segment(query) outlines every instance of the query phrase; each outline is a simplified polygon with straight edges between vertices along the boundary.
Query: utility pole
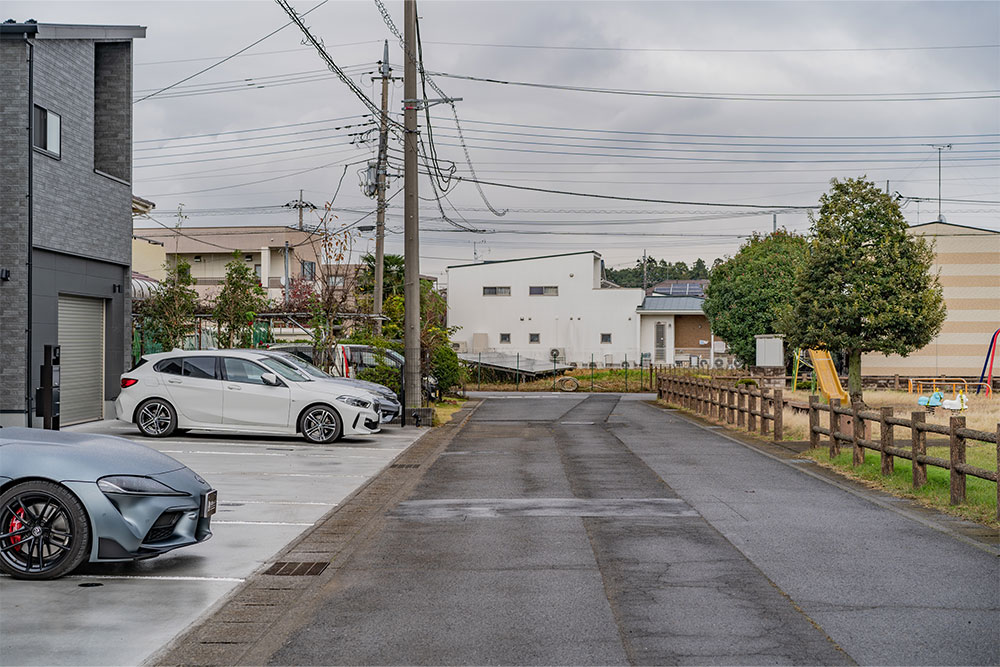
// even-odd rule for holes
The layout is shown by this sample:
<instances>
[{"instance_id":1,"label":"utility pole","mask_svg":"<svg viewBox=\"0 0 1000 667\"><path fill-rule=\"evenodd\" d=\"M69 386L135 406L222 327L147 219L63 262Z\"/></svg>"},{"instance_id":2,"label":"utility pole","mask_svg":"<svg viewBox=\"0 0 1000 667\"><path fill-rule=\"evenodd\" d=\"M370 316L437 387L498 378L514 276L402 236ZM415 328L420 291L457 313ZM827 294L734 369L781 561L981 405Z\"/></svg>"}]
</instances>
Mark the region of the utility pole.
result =
<instances>
[{"instance_id":1,"label":"utility pole","mask_svg":"<svg viewBox=\"0 0 1000 667\"><path fill-rule=\"evenodd\" d=\"M375 333L381 336L382 328L381 316L382 312L384 281L384 232L387 159L388 121L388 88L391 72L389 61L388 41L385 39L383 57L380 70L382 83L381 96L381 118L377 174L377 202L375 268L375 283L373 299L374 303L373 313L376 317L374 324Z\"/></svg>"},{"instance_id":2,"label":"utility pole","mask_svg":"<svg viewBox=\"0 0 1000 667\"><path fill-rule=\"evenodd\" d=\"M772 214L772 233L776 233L777 227L777 218L776 214Z\"/></svg>"},{"instance_id":3,"label":"utility pole","mask_svg":"<svg viewBox=\"0 0 1000 667\"><path fill-rule=\"evenodd\" d=\"M416 47L416 0L404 0L404 222L404 331L405 365L404 384L406 409L422 408L420 322L419 222L418 215L417 96Z\"/></svg>"},{"instance_id":4,"label":"utility pole","mask_svg":"<svg viewBox=\"0 0 1000 667\"><path fill-rule=\"evenodd\" d=\"M643 261L643 290L646 290L647 286L647 253L644 248Z\"/></svg>"},{"instance_id":5,"label":"utility pole","mask_svg":"<svg viewBox=\"0 0 1000 667\"><path fill-rule=\"evenodd\" d=\"M287 311L289 303L289 293L290 288L289 281L289 243L286 239L284 243L284 304ZM301 208L300 210L300 216L301 214Z\"/></svg>"},{"instance_id":6,"label":"utility pole","mask_svg":"<svg viewBox=\"0 0 1000 667\"><path fill-rule=\"evenodd\" d=\"M300 194L298 202L298 228L301 232L303 229L303 208L304 204L303 199L303 191L304 190L300 189Z\"/></svg>"},{"instance_id":7,"label":"utility pole","mask_svg":"<svg viewBox=\"0 0 1000 667\"><path fill-rule=\"evenodd\" d=\"M942 152L946 150L951 150L953 144L936 144L938 145L930 145L938 151L938 205L938 221L943 221L941 206L941 197L942 193L941 184L942 180L941 177L942 173L941 168L942 163L941 159Z\"/></svg>"}]
</instances>

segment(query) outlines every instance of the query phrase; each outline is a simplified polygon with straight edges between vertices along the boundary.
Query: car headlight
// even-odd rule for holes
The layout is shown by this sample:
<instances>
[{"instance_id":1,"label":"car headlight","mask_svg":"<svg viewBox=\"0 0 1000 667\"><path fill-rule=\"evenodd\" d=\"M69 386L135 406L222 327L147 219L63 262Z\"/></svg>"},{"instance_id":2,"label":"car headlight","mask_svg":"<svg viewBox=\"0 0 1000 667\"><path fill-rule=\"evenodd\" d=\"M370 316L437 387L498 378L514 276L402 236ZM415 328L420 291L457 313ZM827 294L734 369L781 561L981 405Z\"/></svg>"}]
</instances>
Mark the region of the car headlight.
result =
<instances>
[{"instance_id":1,"label":"car headlight","mask_svg":"<svg viewBox=\"0 0 1000 667\"><path fill-rule=\"evenodd\" d=\"M371 403L363 399L354 396L346 395L341 395L337 400L354 407L362 408L366 408L370 407Z\"/></svg>"},{"instance_id":2,"label":"car headlight","mask_svg":"<svg viewBox=\"0 0 1000 667\"><path fill-rule=\"evenodd\" d=\"M154 495L158 496L171 495L188 495L172 488L154 479L148 477L125 475L103 477L98 480L97 484L101 491L106 494L137 495Z\"/></svg>"}]
</instances>

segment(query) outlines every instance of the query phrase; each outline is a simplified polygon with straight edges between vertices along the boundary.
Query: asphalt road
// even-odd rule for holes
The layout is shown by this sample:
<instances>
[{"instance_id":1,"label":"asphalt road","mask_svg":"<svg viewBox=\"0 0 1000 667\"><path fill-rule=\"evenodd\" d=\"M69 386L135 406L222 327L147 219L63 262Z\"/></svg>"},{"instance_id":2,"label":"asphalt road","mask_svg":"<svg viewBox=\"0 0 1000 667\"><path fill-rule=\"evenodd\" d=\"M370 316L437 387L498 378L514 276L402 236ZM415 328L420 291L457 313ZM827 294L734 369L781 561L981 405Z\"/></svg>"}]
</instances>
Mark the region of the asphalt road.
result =
<instances>
[{"instance_id":1,"label":"asphalt road","mask_svg":"<svg viewBox=\"0 0 1000 667\"><path fill-rule=\"evenodd\" d=\"M808 463L778 460L662 409L612 395L539 396L487 399L424 470L417 484L389 509L312 591L315 602L303 612L290 597L287 617L298 619L270 654L270 664L971 664L1000 665L1000 572L996 550L970 543L878 500L810 474ZM199 657L196 645L183 655Z\"/></svg>"},{"instance_id":2,"label":"asphalt road","mask_svg":"<svg viewBox=\"0 0 1000 667\"><path fill-rule=\"evenodd\" d=\"M180 549L150 560L124 564L86 565L61 580L29 583L0 577L0 665L137 665L204 614L290 542L313 525L353 491L379 472L426 430L388 426L379 435L344 439L332 445L307 445L299 438L266 437L260 438L202 433L156 440L141 438L134 426L110 420L72 427L68 430L119 435L153 446L194 469L219 491L219 509L212 522L213 538L202 544Z\"/></svg>"}]
</instances>

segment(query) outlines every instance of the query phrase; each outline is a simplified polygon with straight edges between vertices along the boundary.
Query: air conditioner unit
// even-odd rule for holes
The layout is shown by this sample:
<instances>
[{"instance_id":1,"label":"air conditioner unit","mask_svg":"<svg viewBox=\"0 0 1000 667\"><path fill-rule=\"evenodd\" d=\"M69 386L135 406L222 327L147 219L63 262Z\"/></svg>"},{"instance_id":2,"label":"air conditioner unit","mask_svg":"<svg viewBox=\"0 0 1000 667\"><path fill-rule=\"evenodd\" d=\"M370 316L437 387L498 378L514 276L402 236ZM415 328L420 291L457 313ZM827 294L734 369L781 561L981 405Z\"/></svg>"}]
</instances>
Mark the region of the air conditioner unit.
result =
<instances>
[{"instance_id":1,"label":"air conditioner unit","mask_svg":"<svg viewBox=\"0 0 1000 667\"><path fill-rule=\"evenodd\" d=\"M466 353L468 349L468 341L456 341L451 343L452 349L457 353Z\"/></svg>"},{"instance_id":2,"label":"air conditioner unit","mask_svg":"<svg viewBox=\"0 0 1000 667\"><path fill-rule=\"evenodd\" d=\"M552 347L549 351L549 359L555 361L566 361L566 352L565 348Z\"/></svg>"}]
</instances>

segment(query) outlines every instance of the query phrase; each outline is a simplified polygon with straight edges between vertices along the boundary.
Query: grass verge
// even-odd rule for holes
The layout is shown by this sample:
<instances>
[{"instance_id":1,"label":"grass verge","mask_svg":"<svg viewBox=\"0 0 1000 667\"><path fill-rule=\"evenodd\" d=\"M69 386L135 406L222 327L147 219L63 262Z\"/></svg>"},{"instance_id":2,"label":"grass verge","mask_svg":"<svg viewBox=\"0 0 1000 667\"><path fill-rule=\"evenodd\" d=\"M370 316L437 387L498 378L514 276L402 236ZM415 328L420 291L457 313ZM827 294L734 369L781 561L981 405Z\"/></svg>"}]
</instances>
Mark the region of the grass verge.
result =
<instances>
[{"instance_id":1,"label":"grass verge","mask_svg":"<svg viewBox=\"0 0 1000 667\"><path fill-rule=\"evenodd\" d=\"M927 465L927 484L916 490L912 485L912 462L906 459L895 458L892 476L882 476L881 471L880 453L865 449L865 463L857 467L852 466L852 447L842 445L840 454L831 461L827 448L811 449L800 454L815 461L820 465L845 477L862 483L871 488L881 490L896 496L910 499L922 505L1000 530L1000 523L997 519L997 497L996 482L966 476L966 502L956 506L950 505L950 470ZM967 440L966 463L987 470L996 470L996 445ZM927 446L927 456L949 459L950 454L948 446ZM770 439L764 439L753 433L724 424L725 430L732 430L752 439L772 443ZM674 408L704 421L705 417L687 409L658 400L658 404Z\"/></svg>"},{"instance_id":2,"label":"grass verge","mask_svg":"<svg viewBox=\"0 0 1000 667\"><path fill-rule=\"evenodd\" d=\"M995 528L1000 528L1000 521L996 519L997 506L996 483L967 475L966 502L960 505L950 505L950 470L927 466L927 484L916 490L912 485L912 464L909 460L897 458L894 463L894 473L890 476L882 476L879 454L867 450L864 464L857 467L851 466L852 452L850 447L844 447L838 456L831 460L827 449L814 449L803 453L821 465L847 477L864 483L869 487L883 490L899 497L905 497L932 508ZM994 445L973 446L970 442L967 452L967 463L989 470L996 465ZM946 458L950 455L947 447L928 447L928 455Z\"/></svg>"},{"instance_id":3,"label":"grass verge","mask_svg":"<svg viewBox=\"0 0 1000 667\"><path fill-rule=\"evenodd\" d=\"M451 421L455 413L459 411L466 401L466 399L454 398L444 398L434 404L433 426L439 426Z\"/></svg>"}]
</instances>

